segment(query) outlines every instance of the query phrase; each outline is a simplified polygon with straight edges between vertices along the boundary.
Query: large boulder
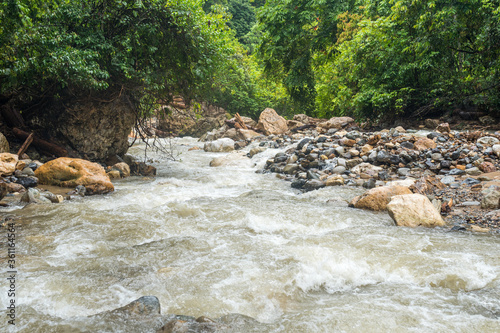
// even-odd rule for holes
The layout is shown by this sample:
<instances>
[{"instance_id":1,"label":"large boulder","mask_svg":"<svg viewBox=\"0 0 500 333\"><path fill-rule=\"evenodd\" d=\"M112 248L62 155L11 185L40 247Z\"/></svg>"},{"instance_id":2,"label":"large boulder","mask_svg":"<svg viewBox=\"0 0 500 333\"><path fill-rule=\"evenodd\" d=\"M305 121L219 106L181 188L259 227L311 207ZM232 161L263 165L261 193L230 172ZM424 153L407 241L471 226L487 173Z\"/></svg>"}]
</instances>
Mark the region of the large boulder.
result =
<instances>
[{"instance_id":1,"label":"large boulder","mask_svg":"<svg viewBox=\"0 0 500 333\"><path fill-rule=\"evenodd\" d=\"M331 129L340 129L354 123L354 119L350 117L334 117L326 121L318 124L318 127L326 129L326 130Z\"/></svg>"},{"instance_id":2,"label":"large boulder","mask_svg":"<svg viewBox=\"0 0 500 333\"><path fill-rule=\"evenodd\" d=\"M18 161L18 156L14 154L6 153L0 153L0 176L6 176L10 175L14 173L16 169L16 165Z\"/></svg>"},{"instance_id":3,"label":"large boulder","mask_svg":"<svg viewBox=\"0 0 500 333\"><path fill-rule=\"evenodd\" d=\"M76 156L91 160L104 161L113 156L123 156L127 151L129 147L128 137L134 125L136 117L136 110L125 93L105 91L102 96L87 96L80 98L75 98L76 102L72 104L62 100L41 112L34 113L27 117L28 122L32 128L38 129L49 137L54 138L56 142L70 148ZM119 96L114 98L110 100L110 96Z\"/></svg>"},{"instance_id":4,"label":"large boulder","mask_svg":"<svg viewBox=\"0 0 500 333\"><path fill-rule=\"evenodd\" d=\"M419 194L407 194L405 195L399 195L393 196L390 202L387 206L388 213L398 226L416 227L420 226L429 227L443 226L445 223L440 214L426 196Z\"/></svg>"},{"instance_id":5,"label":"large boulder","mask_svg":"<svg viewBox=\"0 0 500 333\"><path fill-rule=\"evenodd\" d=\"M235 144L234 140L233 140L229 138L224 138L205 143L204 147L204 151L209 152L229 152L234 150L234 144Z\"/></svg>"},{"instance_id":6,"label":"large boulder","mask_svg":"<svg viewBox=\"0 0 500 333\"><path fill-rule=\"evenodd\" d=\"M276 111L270 108L266 108L260 115L258 124L257 125L257 129L261 131L266 135L274 135L286 133L288 129L287 123L285 119L277 114Z\"/></svg>"},{"instance_id":7,"label":"large boulder","mask_svg":"<svg viewBox=\"0 0 500 333\"><path fill-rule=\"evenodd\" d=\"M103 167L98 164L86 160L69 158L59 158L43 164L35 172L36 177L38 177L40 184L61 186L74 188L79 185L85 186L87 194L102 194L114 191L114 187L106 173Z\"/></svg>"},{"instance_id":8,"label":"large boulder","mask_svg":"<svg viewBox=\"0 0 500 333\"><path fill-rule=\"evenodd\" d=\"M379 187L373 188L361 195L356 197L351 201L350 206L357 208L370 210L377 211L381 211L386 210L388 204L393 196L413 193L407 187L399 186L385 186L383 187Z\"/></svg>"},{"instance_id":9,"label":"large boulder","mask_svg":"<svg viewBox=\"0 0 500 333\"><path fill-rule=\"evenodd\" d=\"M174 103L163 108L159 115L158 129L176 136L187 136L200 137L207 132L220 127L223 125L226 119L226 111L222 108L207 104L208 103L193 103L188 108L185 104L181 97L175 97L180 100L174 100Z\"/></svg>"},{"instance_id":10,"label":"large boulder","mask_svg":"<svg viewBox=\"0 0 500 333\"><path fill-rule=\"evenodd\" d=\"M0 132L0 153L7 153L11 150L10 149L9 143L4 135Z\"/></svg>"}]
</instances>

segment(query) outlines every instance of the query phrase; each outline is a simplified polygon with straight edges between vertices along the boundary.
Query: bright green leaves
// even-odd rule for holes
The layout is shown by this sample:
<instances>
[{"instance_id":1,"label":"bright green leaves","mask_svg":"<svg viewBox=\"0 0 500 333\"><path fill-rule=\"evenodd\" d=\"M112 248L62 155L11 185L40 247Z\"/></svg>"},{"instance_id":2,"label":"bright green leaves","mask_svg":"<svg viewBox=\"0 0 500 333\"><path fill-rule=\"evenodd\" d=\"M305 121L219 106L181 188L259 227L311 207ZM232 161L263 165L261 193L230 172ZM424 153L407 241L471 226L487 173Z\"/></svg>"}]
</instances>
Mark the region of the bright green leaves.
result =
<instances>
[{"instance_id":1,"label":"bright green leaves","mask_svg":"<svg viewBox=\"0 0 500 333\"><path fill-rule=\"evenodd\" d=\"M29 96L48 96L89 95L94 92L110 88L126 91L137 100L145 100L144 95L167 100L174 94L183 94L187 98L200 94L210 82L210 78L220 69L234 51L232 47L232 35L226 25L227 15L222 9L206 14L201 7L202 0L97 0L87 1L51 0L10 0L0 4L0 85L2 94L13 94Z\"/></svg>"},{"instance_id":2,"label":"bright green leaves","mask_svg":"<svg viewBox=\"0 0 500 333\"><path fill-rule=\"evenodd\" d=\"M489 110L498 108L499 96L498 88L500 57L500 21L493 8L498 8L500 1L476 0L442 1L429 1L400 0L370 2L365 6L364 19L357 21L354 34L350 33L345 25L339 27L341 36L345 35L349 37L338 41L338 54L330 61L319 62L316 69L318 93L317 106L321 114L350 114L360 117L373 117L401 114L423 116L427 112L444 112L452 105L456 107L467 105Z\"/></svg>"},{"instance_id":3,"label":"bright green leaves","mask_svg":"<svg viewBox=\"0 0 500 333\"><path fill-rule=\"evenodd\" d=\"M349 1L319 0L314 1L302 0L297 1L287 0L270 0L259 10L258 17L264 33L259 51L264 61L267 73L282 80L285 87L292 98L304 112L311 114L315 110L316 81L312 62L315 52L331 52L331 45L336 42L337 23L336 18L338 14L349 9L351 5Z\"/></svg>"}]
</instances>

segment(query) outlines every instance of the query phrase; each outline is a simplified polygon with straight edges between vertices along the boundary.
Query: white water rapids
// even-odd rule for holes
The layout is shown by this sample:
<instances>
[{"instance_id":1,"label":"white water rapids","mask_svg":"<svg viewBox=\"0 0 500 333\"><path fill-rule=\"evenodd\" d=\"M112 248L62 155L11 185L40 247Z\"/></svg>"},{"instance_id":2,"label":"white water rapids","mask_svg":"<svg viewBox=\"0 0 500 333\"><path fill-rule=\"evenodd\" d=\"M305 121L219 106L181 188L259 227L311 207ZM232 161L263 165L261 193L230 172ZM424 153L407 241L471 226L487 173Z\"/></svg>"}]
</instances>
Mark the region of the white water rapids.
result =
<instances>
[{"instance_id":1,"label":"white water rapids","mask_svg":"<svg viewBox=\"0 0 500 333\"><path fill-rule=\"evenodd\" d=\"M153 179L133 177L115 182L115 192L109 195L80 198L59 204L1 208L2 214L20 217L22 224L17 230L17 314L15 332L155 332L146 325L117 322L101 323L88 316L120 307L144 295L158 296L163 312L215 318L231 313L244 314L264 323L266 332L500 332L500 240L496 235L449 232L445 229L433 229L396 227L386 213L376 213L349 208L342 202L362 192L359 188L331 187L303 194L273 175L254 173L280 150L270 149L253 157L240 159L229 166L209 167L211 159L225 154L188 150L191 146L202 145L189 137L175 142L182 153L180 162L169 162L159 154L151 154L159 175ZM0 301L3 308L0 331L12 330L5 316L8 290L5 243L2 239L2 279L0 285ZM143 147L136 144L129 153L141 156Z\"/></svg>"}]
</instances>

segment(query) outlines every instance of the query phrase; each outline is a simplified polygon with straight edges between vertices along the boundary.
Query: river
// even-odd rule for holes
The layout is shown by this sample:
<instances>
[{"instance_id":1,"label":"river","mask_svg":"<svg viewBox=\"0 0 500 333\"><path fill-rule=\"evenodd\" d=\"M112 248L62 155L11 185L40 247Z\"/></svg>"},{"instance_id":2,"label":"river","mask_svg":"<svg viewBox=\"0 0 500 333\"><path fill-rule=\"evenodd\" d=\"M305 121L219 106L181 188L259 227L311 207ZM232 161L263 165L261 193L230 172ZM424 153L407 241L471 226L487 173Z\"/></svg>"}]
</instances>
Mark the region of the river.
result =
<instances>
[{"instance_id":1,"label":"river","mask_svg":"<svg viewBox=\"0 0 500 333\"><path fill-rule=\"evenodd\" d=\"M233 312L252 317L265 325L258 331L275 332L500 332L500 243L498 235L452 232L447 229L433 229L396 227L386 213L376 213L348 208L344 201L361 193L361 189L348 187L330 187L303 194L273 175L256 173L268 158L282 150L270 149L251 158L240 158L228 166L208 167L212 159L223 154L188 149L201 143L189 138L175 140L181 161L171 162L160 154L149 154L158 170L157 178L132 177L115 182L116 191L109 195L80 198L59 204L1 208L1 214L19 217L16 233L16 332L155 332L147 324L97 321L92 315L122 306L144 295L156 295L161 302L162 312L216 318ZM4 277L0 285L0 299L3 310L9 300L7 296L8 283ZM137 144L129 151L134 155L143 156L143 145ZM5 242L2 242L3 274L7 276ZM3 314L0 329L13 329ZM235 328L243 333L251 328Z\"/></svg>"}]
</instances>

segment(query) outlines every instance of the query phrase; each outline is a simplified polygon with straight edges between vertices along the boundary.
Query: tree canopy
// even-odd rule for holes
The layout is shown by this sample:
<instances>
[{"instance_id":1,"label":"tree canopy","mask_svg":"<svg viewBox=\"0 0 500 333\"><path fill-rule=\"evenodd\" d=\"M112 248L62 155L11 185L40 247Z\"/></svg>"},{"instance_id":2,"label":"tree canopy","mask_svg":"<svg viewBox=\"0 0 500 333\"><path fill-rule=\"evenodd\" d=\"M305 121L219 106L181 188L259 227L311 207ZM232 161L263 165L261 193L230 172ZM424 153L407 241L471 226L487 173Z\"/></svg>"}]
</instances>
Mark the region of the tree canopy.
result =
<instances>
[{"instance_id":1,"label":"tree canopy","mask_svg":"<svg viewBox=\"0 0 500 333\"><path fill-rule=\"evenodd\" d=\"M264 31L263 40L260 49L267 70L283 80L284 85L292 98L299 103L309 104L306 110L321 116L345 114L371 118L389 115L403 115L422 116L430 112L443 112L467 105L493 112L499 108L499 63L500 39L499 1L492 0L426 1L404 0L352 1L331 1L327 0L303 1L269 0L258 15Z\"/></svg>"},{"instance_id":2,"label":"tree canopy","mask_svg":"<svg viewBox=\"0 0 500 333\"><path fill-rule=\"evenodd\" d=\"M0 95L38 105L45 100L71 98L77 95L110 94L124 91L133 96L139 108L159 100L165 101L176 94L213 103L243 115L257 116L265 107L273 107L284 114L303 113L319 116L348 115L365 118L393 116L424 116L430 113L450 112L457 108L476 108L494 114L500 107L500 0L494 0L369 0L206 0L5 0L0 3Z\"/></svg>"},{"instance_id":3,"label":"tree canopy","mask_svg":"<svg viewBox=\"0 0 500 333\"><path fill-rule=\"evenodd\" d=\"M201 7L201 0L161 0L127 1L111 0L77 1L56 0L50 1L8 0L0 8L0 77L1 93L5 95L15 94L27 100L40 98L44 96L64 96L108 90L125 90L139 100L145 96L152 96L166 100L174 94L181 94L187 97L195 96L204 90L206 85L210 83L214 75L233 54L232 33L226 26L227 14L221 9L205 13Z\"/></svg>"}]
</instances>

